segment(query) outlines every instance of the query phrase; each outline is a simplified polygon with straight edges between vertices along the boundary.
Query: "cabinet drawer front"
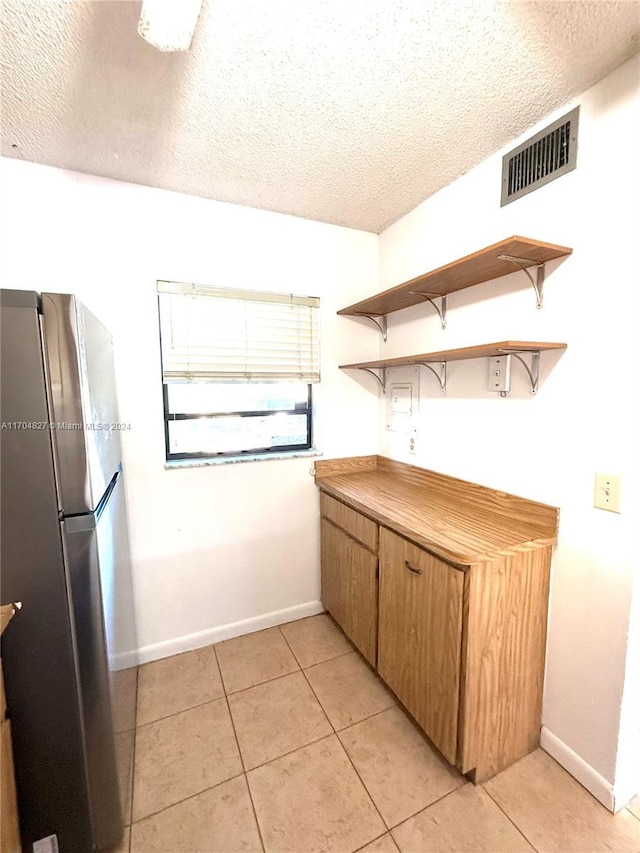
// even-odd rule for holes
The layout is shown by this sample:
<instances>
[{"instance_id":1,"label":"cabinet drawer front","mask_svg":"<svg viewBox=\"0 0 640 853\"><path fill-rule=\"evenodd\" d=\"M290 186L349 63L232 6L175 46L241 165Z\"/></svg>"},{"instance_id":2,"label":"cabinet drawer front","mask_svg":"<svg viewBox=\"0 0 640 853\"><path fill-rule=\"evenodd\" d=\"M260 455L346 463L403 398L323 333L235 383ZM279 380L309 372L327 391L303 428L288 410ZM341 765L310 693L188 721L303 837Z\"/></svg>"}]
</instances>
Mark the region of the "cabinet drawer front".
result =
<instances>
[{"instance_id":1,"label":"cabinet drawer front","mask_svg":"<svg viewBox=\"0 0 640 853\"><path fill-rule=\"evenodd\" d=\"M380 575L378 669L380 674L451 764L456 762L457 755L464 573L389 531L383 528L380 537Z\"/></svg>"},{"instance_id":2,"label":"cabinet drawer front","mask_svg":"<svg viewBox=\"0 0 640 853\"><path fill-rule=\"evenodd\" d=\"M377 553L378 547L378 525L371 520L337 500L322 492L320 496L321 515L328 519L341 528L372 551Z\"/></svg>"}]
</instances>

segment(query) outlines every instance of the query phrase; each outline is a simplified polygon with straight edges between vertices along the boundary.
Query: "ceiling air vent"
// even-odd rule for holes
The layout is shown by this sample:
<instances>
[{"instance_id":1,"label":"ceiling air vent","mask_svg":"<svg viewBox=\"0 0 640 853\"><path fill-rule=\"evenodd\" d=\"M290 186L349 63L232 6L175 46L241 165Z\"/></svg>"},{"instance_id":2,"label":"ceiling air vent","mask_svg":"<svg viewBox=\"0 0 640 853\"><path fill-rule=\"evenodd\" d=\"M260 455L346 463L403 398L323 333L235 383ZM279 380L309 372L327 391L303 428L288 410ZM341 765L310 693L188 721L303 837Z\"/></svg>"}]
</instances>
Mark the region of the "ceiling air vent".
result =
<instances>
[{"instance_id":1,"label":"ceiling air vent","mask_svg":"<svg viewBox=\"0 0 640 853\"><path fill-rule=\"evenodd\" d=\"M576 168L579 107L576 108L513 150L503 157L501 207L531 192Z\"/></svg>"}]
</instances>

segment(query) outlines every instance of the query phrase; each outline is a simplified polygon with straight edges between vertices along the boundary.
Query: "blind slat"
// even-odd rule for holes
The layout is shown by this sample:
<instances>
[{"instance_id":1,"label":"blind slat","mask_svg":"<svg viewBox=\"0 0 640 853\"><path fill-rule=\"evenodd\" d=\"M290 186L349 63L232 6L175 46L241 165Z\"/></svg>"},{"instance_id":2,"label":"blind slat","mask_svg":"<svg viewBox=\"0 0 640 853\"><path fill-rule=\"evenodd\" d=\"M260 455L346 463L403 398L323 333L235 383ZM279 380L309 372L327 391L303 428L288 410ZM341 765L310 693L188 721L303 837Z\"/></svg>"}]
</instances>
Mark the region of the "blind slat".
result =
<instances>
[{"instance_id":1,"label":"blind slat","mask_svg":"<svg viewBox=\"0 0 640 853\"><path fill-rule=\"evenodd\" d=\"M319 382L318 298L253 291L228 290L175 282L158 282L160 313L163 381L266 381L293 380L311 382Z\"/></svg>"}]
</instances>

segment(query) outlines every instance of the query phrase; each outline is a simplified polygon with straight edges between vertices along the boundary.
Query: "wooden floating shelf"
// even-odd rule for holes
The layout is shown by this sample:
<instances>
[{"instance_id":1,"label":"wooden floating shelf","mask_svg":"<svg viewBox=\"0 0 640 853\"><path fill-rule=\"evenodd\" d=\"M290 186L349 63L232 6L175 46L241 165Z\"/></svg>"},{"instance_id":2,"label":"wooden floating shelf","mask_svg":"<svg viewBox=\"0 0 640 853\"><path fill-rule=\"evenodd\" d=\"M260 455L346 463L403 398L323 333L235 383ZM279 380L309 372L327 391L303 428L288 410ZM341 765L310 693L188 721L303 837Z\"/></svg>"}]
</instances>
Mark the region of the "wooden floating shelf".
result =
<instances>
[{"instance_id":1,"label":"wooden floating shelf","mask_svg":"<svg viewBox=\"0 0 640 853\"><path fill-rule=\"evenodd\" d=\"M570 255L573 249L518 236L513 236L357 303L338 311L338 315L357 316L385 316L390 313L422 303L430 297L444 297L448 294L510 274L517 270L533 266L542 268L547 261ZM541 304L541 281L537 305Z\"/></svg>"},{"instance_id":2,"label":"wooden floating shelf","mask_svg":"<svg viewBox=\"0 0 640 853\"><path fill-rule=\"evenodd\" d=\"M377 380L383 391L386 391L386 371L390 368L421 365L429 370L439 382L441 394L446 394L447 379L446 368L447 362L490 357L512 355L522 363L529 377L532 395L538 390L540 352L550 350L564 350L568 345L563 343L509 341L499 342L468 347L351 364L340 365L340 370L357 369L370 373ZM531 355L531 367L528 366L522 357L523 353ZM441 364L440 372L431 365L435 363ZM501 392L501 396L506 396L508 390ZM380 369L382 376L374 372Z\"/></svg>"},{"instance_id":3,"label":"wooden floating shelf","mask_svg":"<svg viewBox=\"0 0 640 853\"><path fill-rule=\"evenodd\" d=\"M505 341L497 343L483 344L473 346L428 353L398 357L358 363L340 365L340 369L382 369L427 363L433 363L498 356L510 353L526 353L566 349L567 343Z\"/></svg>"}]
</instances>

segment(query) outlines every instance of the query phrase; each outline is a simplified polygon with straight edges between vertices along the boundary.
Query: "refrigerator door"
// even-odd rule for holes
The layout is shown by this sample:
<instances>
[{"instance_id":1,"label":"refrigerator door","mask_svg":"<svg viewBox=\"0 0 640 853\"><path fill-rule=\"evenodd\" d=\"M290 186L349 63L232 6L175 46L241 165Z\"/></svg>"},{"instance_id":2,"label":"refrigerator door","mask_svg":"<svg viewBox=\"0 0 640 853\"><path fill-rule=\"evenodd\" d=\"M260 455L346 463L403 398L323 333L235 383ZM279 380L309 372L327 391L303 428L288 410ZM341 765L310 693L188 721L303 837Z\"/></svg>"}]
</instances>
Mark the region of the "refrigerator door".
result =
<instances>
[{"instance_id":1,"label":"refrigerator door","mask_svg":"<svg viewBox=\"0 0 640 853\"><path fill-rule=\"evenodd\" d=\"M105 616L112 618L111 600L104 607L104 598L111 595L116 572L117 529L113 514L117 504L111 499L122 487L117 475L108 490L100 513L64 518L61 523L68 578L78 664L80 701L85 743L85 756L89 786L90 808L94 845L99 849L118 842L122 835L123 821L115 753L115 741L108 662L108 639L112 634L112 627L105 628Z\"/></svg>"},{"instance_id":2,"label":"refrigerator door","mask_svg":"<svg viewBox=\"0 0 640 853\"><path fill-rule=\"evenodd\" d=\"M73 295L42 293L41 298L43 318L45 362L50 388L50 403L59 506L64 515L74 515L94 511L121 462L120 434L114 424L118 423L117 399L113 361L113 344L109 332Z\"/></svg>"},{"instance_id":3,"label":"refrigerator door","mask_svg":"<svg viewBox=\"0 0 640 853\"><path fill-rule=\"evenodd\" d=\"M126 823L131 806L134 737L136 722L137 684L137 641L135 622L123 476L120 471L108 491L108 500L99 509L96 531L105 629L106 649L109 668L109 680L111 707L119 785L123 815Z\"/></svg>"},{"instance_id":4,"label":"refrigerator door","mask_svg":"<svg viewBox=\"0 0 640 853\"><path fill-rule=\"evenodd\" d=\"M3 428L0 443L0 581L3 602L23 601L23 608L2 637L2 661L11 723L22 838L25 851L38 839L57 833L61 851L91 851L91 830L83 733L77 686L77 663L73 641L73 625L68 599L68 582L62 550L50 437L47 429ZM41 424L49 422L40 336L37 293L1 290L0 295L0 403L3 424Z\"/></svg>"}]
</instances>

